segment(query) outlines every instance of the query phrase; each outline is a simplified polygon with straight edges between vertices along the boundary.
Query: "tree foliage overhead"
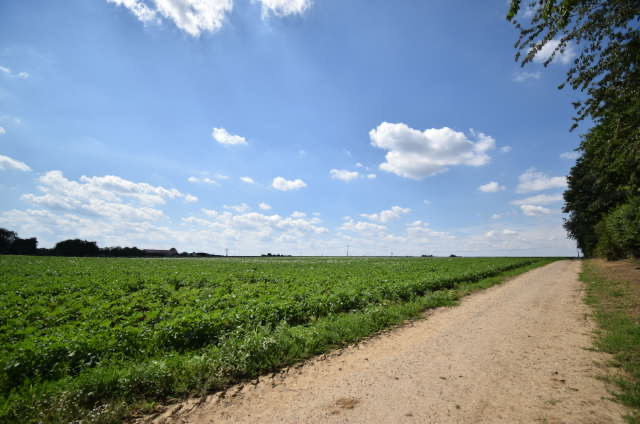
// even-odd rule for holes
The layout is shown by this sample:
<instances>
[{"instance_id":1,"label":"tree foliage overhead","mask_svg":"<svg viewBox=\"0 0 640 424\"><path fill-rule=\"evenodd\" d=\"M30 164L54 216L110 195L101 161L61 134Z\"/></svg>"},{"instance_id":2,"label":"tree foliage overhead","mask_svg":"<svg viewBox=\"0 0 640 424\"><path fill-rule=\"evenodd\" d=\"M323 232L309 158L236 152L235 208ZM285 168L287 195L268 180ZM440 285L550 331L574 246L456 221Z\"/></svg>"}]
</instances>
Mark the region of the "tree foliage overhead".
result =
<instances>
[{"instance_id":1,"label":"tree foliage overhead","mask_svg":"<svg viewBox=\"0 0 640 424\"><path fill-rule=\"evenodd\" d=\"M544 62L545 66L569 48L578 50L578 54L567 74L566 80L559 88L570 87L585 94L584 99L574 103L577 112L572 129L583 119L590 118L594 124L583 137L579 150L582 154L568 176L568 189L564 192L565 203L564 212L570 213L565 225L570 237L576 240L579 248L588 256L601 252L606 254L603 244L611 245L610 240L625 238L618 234L609 234L604 230L614 228L619 232L622 227L611 224L621 212L639 208L636 198L640 193L640 10L640 0L532 0L525 4L520 0L513 0L507 17L520 30L516 58L523 66L532 61L549 42L555 43L555 50ZM628 225L630 231L638 231L637 226ZM637 238L639 234L626 234L627 238ZM635 255L636 250L625 252ZM629 216L636 216L629 212L624 212ZM621 209L621 205L630 205Z\"/></svg>"},{"instance_id":2,"label":"tree foliage overhead","mask_svg":"<svg viewBox=\"0 0 640 424\"><path fill-rule=\"evenodd\" d=\"M585 100L573 103L577 110L574 126L581 120L588 117L597 120L614 110L618 113L638 116L639 108L637 99L640 95L640 76L637 69L640 59L640 0L533 0L523 6L522 0L513 0L507 17L521 31L516 47L518 51L516 57L524 65L530 62L547 43L555 39L558 43L553 53L545 62L545 66L552 62L555 56L575 44L580 51L567 75L567 80L560 87L568 84L575 90L584 91L587 95ZM531 16L528 25L520 23L518 17L524 13Z\"/></svg>"}]
</instances>

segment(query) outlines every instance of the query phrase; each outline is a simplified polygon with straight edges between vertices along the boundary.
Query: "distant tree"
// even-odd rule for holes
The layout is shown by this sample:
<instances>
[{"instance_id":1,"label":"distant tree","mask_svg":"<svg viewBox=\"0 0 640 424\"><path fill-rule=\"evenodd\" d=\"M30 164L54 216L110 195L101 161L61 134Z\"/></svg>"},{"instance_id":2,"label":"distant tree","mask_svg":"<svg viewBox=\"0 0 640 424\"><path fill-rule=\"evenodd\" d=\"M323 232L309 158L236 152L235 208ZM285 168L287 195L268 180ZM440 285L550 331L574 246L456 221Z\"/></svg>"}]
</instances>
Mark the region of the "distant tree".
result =
<instances>
[{"instance_id":1,"label":"distant tree","mask_svg":"<svg viewBox=\"0 0 640 424\"><path fill-rule=\"evenodd\" d=\"M16 238L17 237L17 233L0 227L0 253L9 253L11 246Z\"/></svg>"},{"instance_id":2,"label":"distant tree","mask_svg":"<svg viewBox=\"0 0 640 424\"><path fill-rule=\"evenodd\" d=\"M97 256L100 252L96 242L77 239L71 239L59 242L58 242L54 248L54 254L62 256Z\"/></svg>"},{"instance_id":3,"label":"distant tree","mask_svg":"<svg viewBox=\"0 0 640 424\"><path fill-rule=\"evenodd\" d=\"M14 241L11 246L10 252L14 254L25 255L32 255L37 254L37 243L38 243L36 238L23 239L16 237Z\"/></svg>"}]
</instances>

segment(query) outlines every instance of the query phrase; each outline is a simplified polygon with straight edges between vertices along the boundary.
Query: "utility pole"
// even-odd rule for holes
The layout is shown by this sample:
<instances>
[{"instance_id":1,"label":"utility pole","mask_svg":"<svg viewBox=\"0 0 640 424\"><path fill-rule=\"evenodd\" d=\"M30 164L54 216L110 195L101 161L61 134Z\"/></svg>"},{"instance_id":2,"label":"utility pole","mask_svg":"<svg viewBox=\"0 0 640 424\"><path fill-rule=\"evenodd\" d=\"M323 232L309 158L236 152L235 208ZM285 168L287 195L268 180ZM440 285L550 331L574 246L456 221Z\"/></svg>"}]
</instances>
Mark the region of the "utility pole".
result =
<instances>
[{"instance_id":1,"label":"utility pole","mask_svg":"<svg viewBox=\"0 0 640 424\"><path fill-rule=\"evenodd\" d=\"M225 256L228 257L228 250L230 249L226 248L225 251Z\"/></svg>"},{"instance_id":2,"label":"utility pole","mask_svg":"<svg viewBox=\"0 0 640 424\"><path fill-rule=\"evenodd\" d=\"M347 248L346 255L348 258L349 254L349 247L350 247L348 243Z\"/></svg>"}]
</instances>

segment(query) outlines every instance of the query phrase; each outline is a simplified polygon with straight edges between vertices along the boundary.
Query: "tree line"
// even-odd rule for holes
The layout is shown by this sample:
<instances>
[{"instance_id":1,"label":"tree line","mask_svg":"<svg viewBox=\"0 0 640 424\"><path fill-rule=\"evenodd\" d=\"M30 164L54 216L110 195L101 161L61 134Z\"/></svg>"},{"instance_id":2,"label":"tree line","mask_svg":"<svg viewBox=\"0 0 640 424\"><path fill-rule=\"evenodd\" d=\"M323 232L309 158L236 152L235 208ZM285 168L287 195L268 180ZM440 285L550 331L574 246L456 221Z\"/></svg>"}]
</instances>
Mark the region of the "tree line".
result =
<instances>
[{"instance_id":1,"label":"tree line","mask_svg":"<svg viewBox=\"0 0 640 424\"><path fill-rule=\"evenodd\" d=\"M615 259L640 256L640 73L640 0L533 0L524 5L521 0L512 0L507 19L513 22L520 33L516 46L516 58L524 66L531 61L550 40L558 42L553 54L544 62L545 67L572 45L581 49L567 74L566 80L559 88L568 86L582 93L583 98L573 103L576 110L572 131L584 120L594 123L583 136L578 151L580 155L568 177L568 187L564 194L564 212L569 214L564 225L570 237L576 240L578 247L586 257L599 256Z\"/></svg>"},{"instance_id":2,"label":"tree line","mask_svg":"<svg viewBox=\"0 0 640 424\"><path fill-rule=\"evenodd\" d=\"M0 228L0 254L35 255L46 256L101 257L159 257L168 256L157 251L151 251L134 247L106 247L102 248L98 246L97 242L78 239L71 239L60 241L51 249L37 247L38 242L36 237L25 239L20 238L16 232L4 228ZM216 255L200 252L186 252L178 253L173 249L175 256L188 257L216 257L222 255Z\"/></svg>"}]
</instances>

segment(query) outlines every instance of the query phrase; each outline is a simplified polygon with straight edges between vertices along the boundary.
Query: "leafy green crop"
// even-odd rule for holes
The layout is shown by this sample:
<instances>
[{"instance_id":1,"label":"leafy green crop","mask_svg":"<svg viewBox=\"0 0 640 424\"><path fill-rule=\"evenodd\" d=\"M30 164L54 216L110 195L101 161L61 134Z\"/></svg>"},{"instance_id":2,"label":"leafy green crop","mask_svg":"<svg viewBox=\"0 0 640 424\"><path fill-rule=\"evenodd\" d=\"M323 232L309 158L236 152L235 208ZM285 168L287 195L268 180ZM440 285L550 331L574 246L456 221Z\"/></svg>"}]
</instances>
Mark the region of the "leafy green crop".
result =
<instances>
[{"instance_id":1,"label":"leafy green crop","mask_svg":"<svg viewBox=\"0 0 640 424\"><path fill-rule=\"evenodd\" d=\"M535 258L305 258L127 259L2 256L0 262L0 386L2 409L9 410L13 401L38 387L47 387L60 381L79 381L112 369L116 364L157 363L162 358L173 357L224 348L233 340L246 338L258 329L266 332L282 327L304 326L333 315L410 302L429 293L456 288L459 283L476 281L536 262ZM162 372L146 367L145 384L162 384Z\"/></svg>"}]
</instances>

